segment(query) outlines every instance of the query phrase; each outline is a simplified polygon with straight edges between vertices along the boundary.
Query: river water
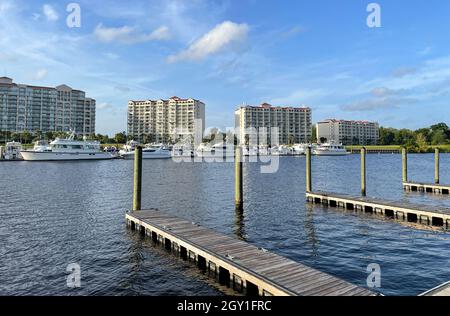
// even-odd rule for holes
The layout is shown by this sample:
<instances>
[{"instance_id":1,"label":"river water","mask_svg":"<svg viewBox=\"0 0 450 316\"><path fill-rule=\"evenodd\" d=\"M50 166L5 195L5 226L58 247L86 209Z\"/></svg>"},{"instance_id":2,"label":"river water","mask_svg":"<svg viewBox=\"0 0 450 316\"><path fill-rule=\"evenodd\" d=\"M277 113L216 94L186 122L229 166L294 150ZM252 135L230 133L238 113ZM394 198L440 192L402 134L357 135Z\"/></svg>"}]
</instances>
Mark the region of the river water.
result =
<instances>
[{"instance_id":1,"label":"river water","mask_svg":"<svg viewBox=\"0 0 450 316\"><path fill-rule=\"evenodd\" d=\"M0 162L0 183L1 195L0 220L0 295L221 295L223 290L188 263L179 260L125 227L124 212L131 207L133 161L115 160L90 162ZM424 226L414 226L376 216L308 205L305 201L305 157L281 157L278 172L264 175L258 162L244 165L244 187L245 209L243 214L236 214L234 207L234 163L177 163L170 160L144 160L143 165L143 208L156 208L204 225L362 286L366 286L367 266L374 262L381 267L381 287L375 290L386 295L415 295L450 280L450 233L440 229L428 229ZM401 185L401 155L367 155L368 196L450 207L450 197L403 192ZM344 157L313 157L313 188L342 193L358 194L360 190L359 155L351 155ZM409 155L410 178L418 181L434 182L434 155ZM69 288L66 283L68 264L77 263L81 269L81 288ZM450 184L450 155L441 155L441 181Z\"/></svg>"}]
</instances>

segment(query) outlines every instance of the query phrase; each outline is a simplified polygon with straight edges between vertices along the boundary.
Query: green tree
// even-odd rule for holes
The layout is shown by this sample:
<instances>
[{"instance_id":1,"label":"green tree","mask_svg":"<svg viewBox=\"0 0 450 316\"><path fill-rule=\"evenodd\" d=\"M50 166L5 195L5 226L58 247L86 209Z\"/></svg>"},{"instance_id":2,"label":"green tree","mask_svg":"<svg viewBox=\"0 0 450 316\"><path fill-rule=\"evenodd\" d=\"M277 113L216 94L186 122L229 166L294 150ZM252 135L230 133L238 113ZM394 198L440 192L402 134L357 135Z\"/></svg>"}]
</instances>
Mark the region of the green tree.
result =
<instances>
[{"instance_id":1,"label":"green tree","mask_svg":"<svg viewBox=\"0 0 450 316\"><path fill-rule=\"evenodd\" d=\"M416 135L416 139L415 142L417 147L417 151L422 152L427 152L429 147L427 141L426 137L421 133L420 133Z\"/></svg>"},{"instance_id":2,"label":"green tree","mask_svg":"<svg viewBox=\"0 0 450 316\"><path fill-rule=\"evenodd\" d=\"M115 134L114 139L115 142L119 144L125 144L127 141L127 137L125 132L121 132L123 133L119 133Z\"/></svg>"},{"instance_id":3,"label":"green tree","mask_svg":"<svg viewBox=\"0 0 450 316\"><path fill-rule=\"evenodd\" d=\"M445 143L447 139L445 131L441 129L439 129L434 131L433 130L433 134L431 140L432 145L438 145L443 144Z\"/></svg>"}]
</instances>

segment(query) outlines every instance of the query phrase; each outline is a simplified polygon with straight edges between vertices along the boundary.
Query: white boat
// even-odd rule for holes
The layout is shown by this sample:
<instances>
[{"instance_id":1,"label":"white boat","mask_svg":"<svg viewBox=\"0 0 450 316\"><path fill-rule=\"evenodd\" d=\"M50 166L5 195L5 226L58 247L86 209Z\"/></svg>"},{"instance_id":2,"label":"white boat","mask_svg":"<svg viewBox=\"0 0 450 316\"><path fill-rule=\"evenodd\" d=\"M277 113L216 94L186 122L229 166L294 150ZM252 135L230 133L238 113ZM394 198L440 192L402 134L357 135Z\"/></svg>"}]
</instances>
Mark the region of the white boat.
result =
<instances>
[{"instance_id":1,"label":"white boat","mask_svg":"<svg viewBox=\"0 0 450 316\"><path fill-rule=\"evenodd\" d=\"M349 154L346 150L342 144L328 143L323 143L325 144L320 144L315 147L313 146L312 150L312 154L314 155L321 156L344 156L348 154Z\"/></svg>"},{"instance_id":2,"label":"white boat","mask_svg":"<svg viewBox=\"0 0 450 316\"><path fill-rule=\"evenodd\" d=\"M44 140L39 140L35 142L34 145L33 151L38 152L50 152L51 150L51 148L48 142Z\"/></svg>"},{"instance_id":3,"label":"white boat","mask_svg":"<svg viewBox=\"0 0 450 316\"><path fill-rule=\"evenodd\" d=\"M201 143L203 144L199 145L196 151L198 157L213 158L234 157L234 146L235 145L222 142L212 145L205 143Z\"/></svg>"},{"instance_id":4,"label":"white boat","mask_svg":"<svg viewBox=\"0 0 450 316\"><path fill-rule=\"evenodd\" d=\"M308 144L296 144L292 147L293 149L293 154L296 155L305 155L306 153L306 148L310 145Z\"/></svg>"},{"instance_id":5,"label":"white boat","mask_svg":"<svg viewBox=\"0 0 450 316\"><path fill-rule=\"evenodd\" d=\"M258 156L258 151L259 151L257 146L243 146L243 155L246 156Z\"/></svg>"},{"instance_id":6,"label":"white boat","mask_svg":"<svg viewBox=\"0 0 450 316\"><path fill-rule=\"evenodd\" d=\"M7 142L5 147L2 147L0 151L0 161L1 159L8 160L21 160L22 158L21 154L22 150L22 146L20 142L16 142L14 141L12 142Z\"/></svg>"},{"instance_id":7,"label":"white boat","mask_svg":"<svg viewBox=\"0 0 450 316\"><path fill-rule=\"evenodd\" d=\"M270 149L270 154L276 156L290 156L294 155L294 153L293 148L285 145L281 145L279 146L275 146L271 148Z\"/></svg>"},{"instance_id":8,"label":"white boat","mask_svg":"<svg viewBox=\"0 0 450 316\"><path fill-rule=\"evenodd\" d=\"M188 144L179 144L174 146L173 147L172 152L172 156L175 157L191 157L191 158L195 157L195 152L192 145Z\"/></svg>"},{"instance_id":9,"label":"white boat","mask_svg":"<svg viewBox=\"0 0 450 316\"><path fill-rule=\"evenodd\" d=\"M145 159L164 159L171 158L172 156L172 151L170 147L163 144L149 144L144 146L142 150L142 158ZM120 156L125 159L130 160L134 160L135 154L135 150L136 144L134 144L134 146L132 150L121 150L120 152Z\"/></svg>"},{"instance_id":10,"label":"white boat","mask_svg":"<svg viewBox=\"0 0 450 316\"><path fill-rule=\"evenodd\" d=\"M106 160L114 158L109 152L102 152L99 141L89 141L85 139L82 141L75 140L75 134L73 131L69 138L65 139L57 138L48 145L42 142L37 142L32 150L26 150L21 152L23 159L27 161L58 161L81 160Z\"/></svg>"}]
</instances>

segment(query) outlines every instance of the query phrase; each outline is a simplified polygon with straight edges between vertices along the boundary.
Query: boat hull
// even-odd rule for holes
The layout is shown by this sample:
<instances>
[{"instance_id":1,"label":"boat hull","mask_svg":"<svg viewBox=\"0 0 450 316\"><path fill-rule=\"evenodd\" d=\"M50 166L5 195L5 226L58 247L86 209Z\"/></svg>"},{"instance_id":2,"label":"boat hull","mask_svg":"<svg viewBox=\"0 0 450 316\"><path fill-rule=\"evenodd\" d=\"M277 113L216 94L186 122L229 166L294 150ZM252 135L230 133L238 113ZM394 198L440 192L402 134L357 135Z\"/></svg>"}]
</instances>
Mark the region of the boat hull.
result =
<instances>
[{"instance_id":1,"label":"boat hull","mask_svg":"<svg viewBox=\"0 0 450 316\"><path fill-rule=\"evenodd\" d=\"M326 151L322 152L318 151L313 151L313 155L320 156L345 156L349 154L348 152L340 152Z\"/></svg>"},{"instance_id":2,"label":"boat hull","mask_svg":"<svg viewBox=\"0 0 450 316\"><path fill-rule=\"evenodd\" d=\"M84 160L82 161L89 160L108 160L115 158L109 153L102 152L90 153L75 153L53 152L42 152L22 151L21 153L23 160L28 161L71 161Z\"/></svg>"},{"instance_id":3,"label":"boat hull","mask_svg":"<svg viewBox=\"0 0 450 316\"><path fill-rule=\"evenodd\" d=\"M157 153L147 153L143 152L142 155L142 159L167 159L172 158L172 155L171 154ZM127 153L121 154L121 157L126 160L134 160L135 154L134 152L129 152L131 153Z\"/></svg>"}]
</instances>

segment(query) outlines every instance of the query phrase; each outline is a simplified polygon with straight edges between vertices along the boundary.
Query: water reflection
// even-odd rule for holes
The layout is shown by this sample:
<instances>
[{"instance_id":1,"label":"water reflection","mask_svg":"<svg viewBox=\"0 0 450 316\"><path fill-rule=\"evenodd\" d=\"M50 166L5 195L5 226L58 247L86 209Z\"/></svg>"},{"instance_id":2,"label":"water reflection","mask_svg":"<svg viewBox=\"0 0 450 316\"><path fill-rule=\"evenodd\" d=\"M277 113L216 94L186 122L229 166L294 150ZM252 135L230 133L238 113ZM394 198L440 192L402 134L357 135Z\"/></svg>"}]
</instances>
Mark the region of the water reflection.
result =
<instances>
[{"instance_id":1,"label":"water reflection","mask_svg":"<svg viewBox=\"0 0 450 316\"><path fill-rule=\"evenodd\" d=\"M318 241L316 237L316 230L314 224L314 206L308 203L306 206L306 212L305 225L304 225L307 238L309 245L310 243L311 249L311 256L313 257L317 257L318 255Z\"/></svg>"},{"instance_id":2,"label":"water reflection","mask_svg":"<svg viewBox=\"0 0 450 316\"><path fill-rule=\"evenodd\" d=\"M236 208L235 211L235 228L234 232L239 239L247 242L245 230L245 225L244 210L239 208Z\"/></svg>"}]
</instances>

